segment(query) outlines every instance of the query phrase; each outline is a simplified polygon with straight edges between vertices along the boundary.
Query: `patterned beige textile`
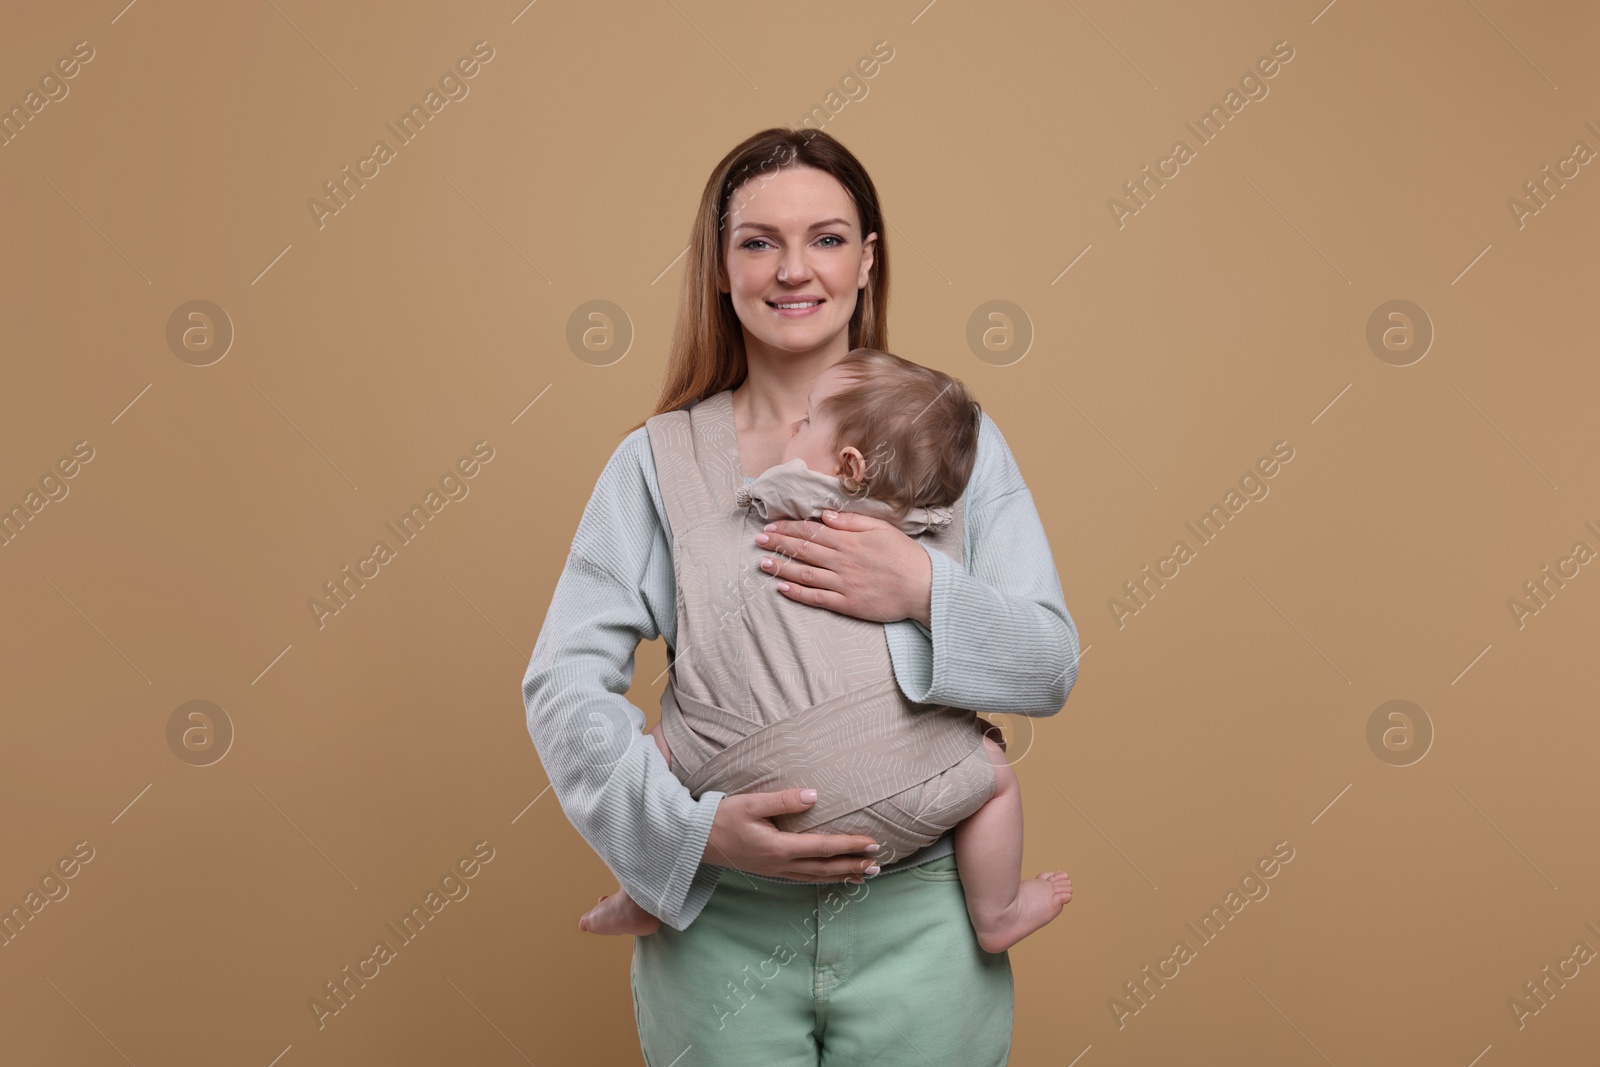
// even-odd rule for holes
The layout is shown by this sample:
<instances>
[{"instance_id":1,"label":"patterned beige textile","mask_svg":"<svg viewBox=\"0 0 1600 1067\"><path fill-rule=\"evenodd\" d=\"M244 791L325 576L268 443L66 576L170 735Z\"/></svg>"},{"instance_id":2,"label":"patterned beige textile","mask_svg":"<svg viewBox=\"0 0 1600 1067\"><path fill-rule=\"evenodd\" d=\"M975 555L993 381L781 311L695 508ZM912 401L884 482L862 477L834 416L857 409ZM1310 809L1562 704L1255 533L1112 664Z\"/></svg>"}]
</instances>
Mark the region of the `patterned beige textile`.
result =
<instances>
[{"instance_id":1,"label":"patterned beige textile","mask_svg":"<svg viewBox=\"0 0 1600 1067\"><path fill-rule=\"evenodd\" d=\"M828 508L873 513L879 502L848 496L837 478L806 478L790 465L776 467L744 486L729 389L682 410L655 415L646 423L671 530L677 593L677 642L662 700L662 721L674 772L697 798L706 789L736 793L808 786L818 790L818 801L807 811L774 819L780 830L868 834L883 844L879 862L888 863L932 842L993 795L994 777L975 711L909 701L896 684L883 625L791 601L757 565L770 551L754 543L754 535L781 510ZM960 562L962 557L964 495L950 508L914 508L901 527Z\"/></svg>"}]
</instances>

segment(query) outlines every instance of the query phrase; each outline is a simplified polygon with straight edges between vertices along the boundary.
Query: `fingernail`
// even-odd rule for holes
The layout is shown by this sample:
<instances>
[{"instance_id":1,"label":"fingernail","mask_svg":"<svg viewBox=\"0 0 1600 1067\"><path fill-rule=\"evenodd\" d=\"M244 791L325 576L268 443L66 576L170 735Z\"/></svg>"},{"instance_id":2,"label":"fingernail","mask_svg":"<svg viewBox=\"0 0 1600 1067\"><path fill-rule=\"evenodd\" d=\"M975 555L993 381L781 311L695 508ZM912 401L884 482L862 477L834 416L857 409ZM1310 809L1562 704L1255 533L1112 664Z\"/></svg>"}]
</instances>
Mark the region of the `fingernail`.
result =
<instances>
[{"instance_id":1,"label":"fingernail","mask_svg":"<svg viewBox=\"0 0 1600 1067\"><path fill-rule=\"evenodd\" d=\"M776 528L776 523L768 523L763 529L768 532L774 531Z\"/></svg>"},{"instance_id":2,"label":"fingernail","mask_svg":"<svg viewBox=\"0 0 1600 1067\"><path fill-rule=\"evenodd\" d=\"M869 852L874 852L880 850L880 845L877 843L872 843L863 850Z\"/></svg>"},{"instance_id":3,"label":"fingernail","mask_svg":"<svg viewBox=\"0 0 1600 1067\"><path fill-rule=\"evenodd\" d=\"M873 865L866 868L864 874L870 876L878 874L881 868L877 865Z\"/></svg>"},{"instance_id":4,"label":"fingernail","mask_svg":"<svg viewBox=\"0 0 1600 1067\"><path fill-rule=\"evenodd\" d=\"M801 791L801 797L804 802L814 802L817 798L817 793L815 789L806 788Z\"/></svg>"},{"instance_id":5,"label":"fingernail","mask_svg":"<svg viewBox=\"0 0 1600 1067\"><path fill-rule=\"evenodd\" d=\"M765 533L755 535L755 539L756 543L765 545L769 539Z\"/></svg>"}]
</instances>

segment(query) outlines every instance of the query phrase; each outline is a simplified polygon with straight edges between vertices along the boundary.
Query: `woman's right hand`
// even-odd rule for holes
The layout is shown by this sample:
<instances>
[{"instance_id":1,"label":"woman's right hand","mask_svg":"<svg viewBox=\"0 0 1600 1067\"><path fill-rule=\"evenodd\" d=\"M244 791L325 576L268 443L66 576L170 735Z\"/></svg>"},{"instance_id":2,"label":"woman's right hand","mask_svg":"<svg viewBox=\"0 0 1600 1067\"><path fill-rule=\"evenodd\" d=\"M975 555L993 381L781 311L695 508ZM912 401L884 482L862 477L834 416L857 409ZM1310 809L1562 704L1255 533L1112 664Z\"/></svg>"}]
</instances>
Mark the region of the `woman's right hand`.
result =
<instances>
[{"instance_id":1,"label":"woman's right hand","mask_svg":"<svg viewBox=\"0 0 1600 1067\"><path fill-rule=\"evenodd\" d=\"M873 838L863 835L835 835L781 831L769 821L772 816L803 811L815 802L815 790L794 789L775 792L756 792L725 796L719 801L702 862L766 876L809 882L863 882L863 875L876 866L869 849L878 850Z\"/></svg>"}]
</instances>

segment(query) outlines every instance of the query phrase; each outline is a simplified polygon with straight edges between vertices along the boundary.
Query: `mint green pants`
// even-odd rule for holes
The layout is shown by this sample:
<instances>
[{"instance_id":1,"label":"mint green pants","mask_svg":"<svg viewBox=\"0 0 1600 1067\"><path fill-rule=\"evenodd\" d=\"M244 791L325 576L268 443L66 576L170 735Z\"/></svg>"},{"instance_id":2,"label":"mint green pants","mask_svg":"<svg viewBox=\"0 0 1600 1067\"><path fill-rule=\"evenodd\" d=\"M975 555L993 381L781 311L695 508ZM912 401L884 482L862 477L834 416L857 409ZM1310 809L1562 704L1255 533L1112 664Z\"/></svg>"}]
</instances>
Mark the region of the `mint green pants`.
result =
<instances>
[{"instance_id":1,"label":"mint green pants","mask_svg":"<svg viewBox=\"0 0 1600 1067\"><path fill-rule=\"evenodd\" d=\"M780 882L726 870L701 914L681 933L664 924L655 934L635 938L631 974L636 1021L647 1067L931 1067L1004 1067L1012 1039L1013 979L1008 955L983 952L971 928L953 855L920 865L867 879L864 883L799 884Z\"/></svg>"}]
</instances>

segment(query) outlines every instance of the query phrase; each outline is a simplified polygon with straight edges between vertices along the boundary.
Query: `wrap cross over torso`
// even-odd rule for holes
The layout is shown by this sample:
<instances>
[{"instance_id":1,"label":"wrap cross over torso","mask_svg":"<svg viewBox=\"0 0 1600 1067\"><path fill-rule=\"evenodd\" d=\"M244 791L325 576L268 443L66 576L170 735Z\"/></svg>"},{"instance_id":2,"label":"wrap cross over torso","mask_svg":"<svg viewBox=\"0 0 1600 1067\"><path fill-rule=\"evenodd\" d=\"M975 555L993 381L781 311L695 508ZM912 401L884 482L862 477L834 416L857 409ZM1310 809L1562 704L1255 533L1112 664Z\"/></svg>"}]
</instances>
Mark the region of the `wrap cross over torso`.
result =
<instances>
[{"instance_id":1,"label":"wrap cross over torso","mask_svg":"<svg viewBox=\"0 0 1600 1067\"><path fill-rule=\"evenodd\" d=\"M931 843L993 795L994 773L982 741L983 722L973 711L909 701L895 680L884 625L790 600L757 565L770 552L753 538L770 519L816 517L822 507L885 516L883 502L847 495L838 479L805 469L802 460L774 468L744 486L729 389L680 410L658 414L646 423L671 532L677 592L677 637L660 711L673 771L697 798L706 789L737 793L811 787L819 792L812 808L773 819L780 830L868 834L883 844L879 862L885 865ZM965 494L951 507L915 508L901 528L961 562Z\"/></svg>"}]
</instances>

